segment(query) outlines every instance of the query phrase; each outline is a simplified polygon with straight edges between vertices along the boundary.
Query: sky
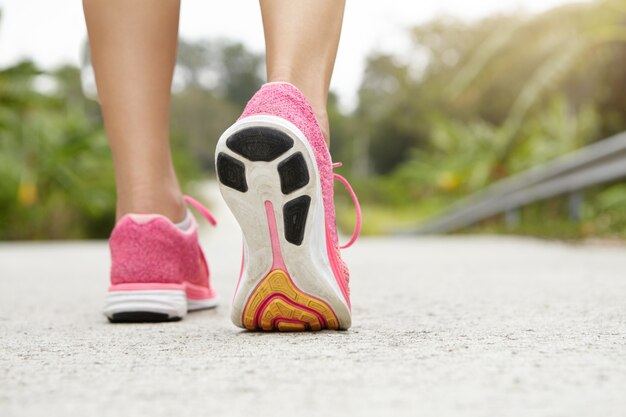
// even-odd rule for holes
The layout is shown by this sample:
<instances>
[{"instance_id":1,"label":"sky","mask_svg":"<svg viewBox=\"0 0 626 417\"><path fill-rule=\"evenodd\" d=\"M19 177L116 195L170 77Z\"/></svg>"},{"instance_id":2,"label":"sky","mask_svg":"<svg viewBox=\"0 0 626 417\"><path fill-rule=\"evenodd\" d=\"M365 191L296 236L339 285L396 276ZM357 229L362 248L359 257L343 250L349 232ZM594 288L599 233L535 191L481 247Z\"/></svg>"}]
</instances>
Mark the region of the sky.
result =
<instances>
[{"instance_id":1,"label":"sky","mask_svg":"<svg viewBox=\"0 0 626 417\"><path fill-rule=\"evenodd\" d=\"M459 0L347 0L343 30L331 88L339 94L340 102L345 109L350 109L356 102L356 95L367 56L373 51L401 52L407 48L406 29L441 15L448 15L471 21L491 14L520 11L537 13L564 3L579 2L586 0L481 0L477 1ZM48 69L66 63L79 65L80 49L86 35L81 0L0 0L1 19L0 24L0 68L24 58L31 58L42 67ZM182 0L180 35L188 39L209 38L226 38L240 41L256 52L262 52L264 47L259 5L256 0Z\"/></svg>"}]
</instances>

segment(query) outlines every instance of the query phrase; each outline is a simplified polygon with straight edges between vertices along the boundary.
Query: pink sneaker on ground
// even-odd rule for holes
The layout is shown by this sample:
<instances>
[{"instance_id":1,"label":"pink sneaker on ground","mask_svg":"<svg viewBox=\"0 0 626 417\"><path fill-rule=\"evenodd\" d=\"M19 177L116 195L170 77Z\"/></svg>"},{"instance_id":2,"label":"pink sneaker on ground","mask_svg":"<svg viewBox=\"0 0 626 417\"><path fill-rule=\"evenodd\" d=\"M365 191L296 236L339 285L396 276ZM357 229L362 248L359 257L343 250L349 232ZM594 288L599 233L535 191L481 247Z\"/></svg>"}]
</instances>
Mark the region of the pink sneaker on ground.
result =
<instances>
[{"instance_id":1,"label":"pink sneaker on ground","mask_svg":"<svg viewBox=\"0 0 626 417\"><path fill-rule=\"evenodd\" d=\"M164 216L148 214L128 214L121 218L116 225L110 237L111 267L111 284L107 297L104 313L111 322L155 322L180 320L188 311L216 307L217 297L210 284L208 267L202 250L198 241L198 226L192 214L188 213L189 223L183 231ZM208 210L190 197L185 196L185 200L200 211L212 225L216 224L215 220Z\"/></svg>"},{"instance_id":2,"label":"pink sneaker on ground","mask_svg":"<svg viewBox=\"0 0 626 417\"><path fill-rule=\"evenodd\" d=\"M263 86L249 102L241 118L222 135L216 148L216 166L222 194L242 228L244 240L242 269L233 302L232 319L236 325L251 330L268 330L293 331L349 328L351 324L351 311L349 293L349 271L341 259L336 230L332 180L338 179L349 189L357 208L357 227L346 248L356 241L360 228L360 211L356 197L346 180L332 171L331 157L312 109L303 94L295 87L286 83L271 83Z\"/></svg>"}]
</instances>

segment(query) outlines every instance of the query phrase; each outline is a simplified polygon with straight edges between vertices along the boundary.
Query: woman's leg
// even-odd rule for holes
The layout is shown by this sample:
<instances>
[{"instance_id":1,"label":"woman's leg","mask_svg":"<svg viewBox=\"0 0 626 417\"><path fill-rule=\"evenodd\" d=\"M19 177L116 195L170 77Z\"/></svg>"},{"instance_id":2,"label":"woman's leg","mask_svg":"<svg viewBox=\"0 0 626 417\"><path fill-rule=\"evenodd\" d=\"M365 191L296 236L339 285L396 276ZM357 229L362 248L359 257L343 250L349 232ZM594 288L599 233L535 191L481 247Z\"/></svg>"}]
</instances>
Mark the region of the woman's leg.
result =
<instances>
[{"instance_id":1,"label":"woman's leg","mask_svg":"<svg viewBox=\"0 0 626 417\"><path fill-rule=\"evenodd\" d=\"M302 91L313 107L327 143L329 139L329 128L326 108L328 91L339 41L345 4L345 0L260 0L264 26L267 60L267 76L269 82L282 81L292 83Z\"/></svg>"},{"instance_id":2,"label":"woman's leg","mask_svg":"<svg viewBox=\"0 0 626 417\"><path fill-rule=\"evenodd\" d=\"M171 86L176 54L180 0L83 0L86 19L99 97L104 117L105 125L114 160L117 189L117 218L127 213L155 213L165 215L175 222L184 219L186 210L172 163L169 142L169 118Z\"/></svg>"}]
</instances>

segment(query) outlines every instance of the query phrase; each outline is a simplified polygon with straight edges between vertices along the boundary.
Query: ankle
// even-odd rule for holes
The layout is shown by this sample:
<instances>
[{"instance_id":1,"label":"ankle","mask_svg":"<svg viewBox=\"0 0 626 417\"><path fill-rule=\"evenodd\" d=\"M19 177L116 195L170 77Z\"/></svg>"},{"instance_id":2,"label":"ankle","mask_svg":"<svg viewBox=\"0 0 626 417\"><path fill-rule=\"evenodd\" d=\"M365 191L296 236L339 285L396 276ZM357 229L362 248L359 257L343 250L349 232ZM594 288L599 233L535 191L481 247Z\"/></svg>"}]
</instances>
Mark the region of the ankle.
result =
<instances>
[{"instance_id":1,"label":"ankle","mask_svg":"<svg viewBox=\"0 0 626 417\"><path fill-rule=\"evenodd\" d=\"M327 101L327 89L319 82L318 77L314 78L305 76L299 74L289 67L275 68L271 74L268 74L268 82L283 82L291 84L301 91L307 99L312 107L326 144L330 145L330 132L328 115L326 107Z\"/></svg>"},{"instance_id":2,"label":"ankle","mask_svg":"<svg viewBox=\"0 0 626 417\"><path fill-rule=\"evenodd\" d=\"M117 213L117 220L128 213L141 214L157 214L165 216L173 222L178 223L184 220L186 216L187 210L182 194L179 189L168 190L163 188L147 189L144 187L140 187L131 192L124 190L118 190Z\"/></svg>"}]
</instances>

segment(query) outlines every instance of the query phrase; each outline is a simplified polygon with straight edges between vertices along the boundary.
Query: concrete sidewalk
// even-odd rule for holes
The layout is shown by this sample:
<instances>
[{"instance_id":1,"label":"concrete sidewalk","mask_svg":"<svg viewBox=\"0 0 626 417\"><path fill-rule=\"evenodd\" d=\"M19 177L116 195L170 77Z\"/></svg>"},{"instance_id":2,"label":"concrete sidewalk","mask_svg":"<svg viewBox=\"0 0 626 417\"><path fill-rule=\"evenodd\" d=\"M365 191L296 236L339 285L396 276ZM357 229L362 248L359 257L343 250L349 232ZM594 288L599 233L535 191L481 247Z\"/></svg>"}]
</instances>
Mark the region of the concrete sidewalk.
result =
<instances>
[{"instance_id":1,"label":"concrete sidewalk","mask_svg":"<svg viewBox=\"0 0 626 417\"><path fill-rule=\"evenodd\" d=\"M353 272L354 327L350 331L309 334L264 334L243 332L229 323L229 303L239 269L241 241L232 218L219 206L220 228L204 230L204 241L222 302L217 310L194 313L178 324L110 325L100 313L107 284L108 254L105 242L0 245L0 416L302 416L597 416L626 416L626 249L573 246L519 238L455 237L409 239L363 239L345 254Z\"/></svg>"}]
</instances>

